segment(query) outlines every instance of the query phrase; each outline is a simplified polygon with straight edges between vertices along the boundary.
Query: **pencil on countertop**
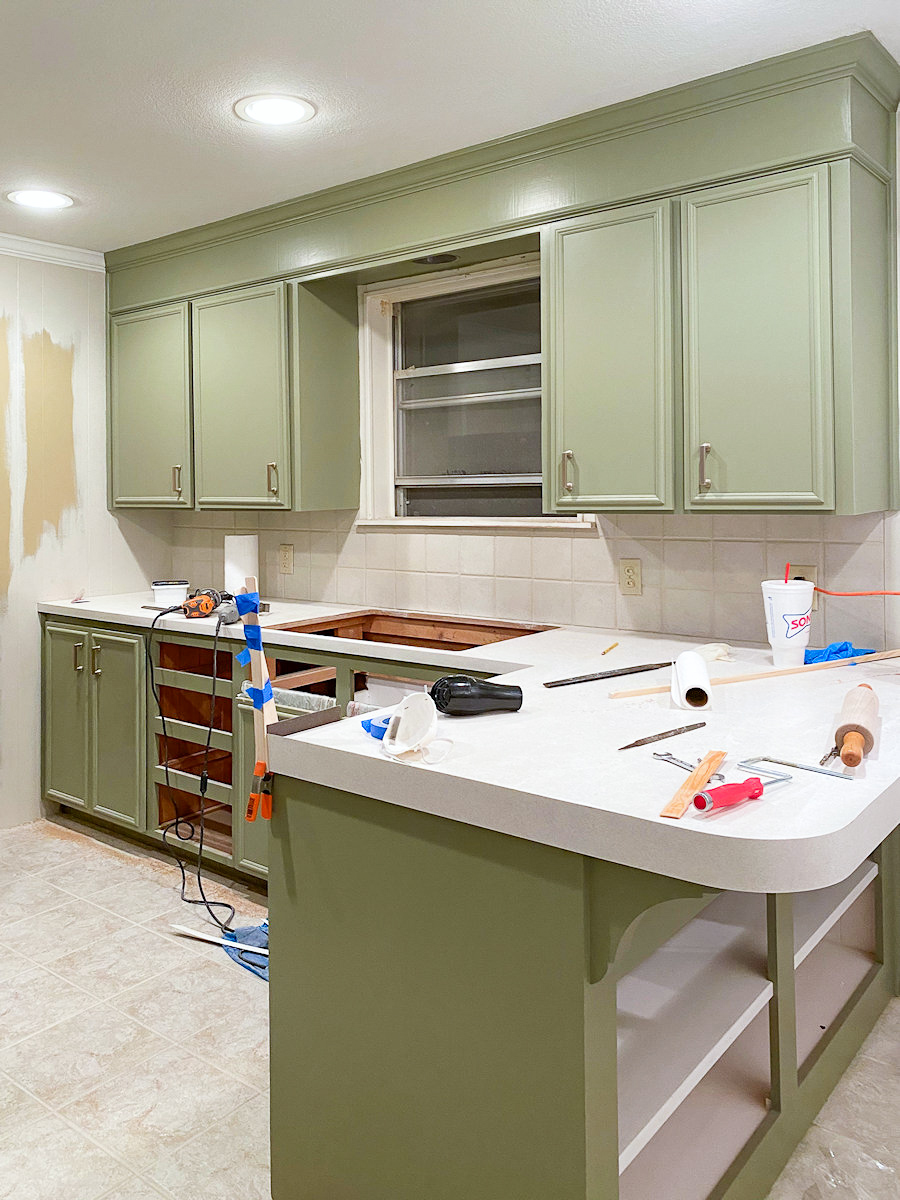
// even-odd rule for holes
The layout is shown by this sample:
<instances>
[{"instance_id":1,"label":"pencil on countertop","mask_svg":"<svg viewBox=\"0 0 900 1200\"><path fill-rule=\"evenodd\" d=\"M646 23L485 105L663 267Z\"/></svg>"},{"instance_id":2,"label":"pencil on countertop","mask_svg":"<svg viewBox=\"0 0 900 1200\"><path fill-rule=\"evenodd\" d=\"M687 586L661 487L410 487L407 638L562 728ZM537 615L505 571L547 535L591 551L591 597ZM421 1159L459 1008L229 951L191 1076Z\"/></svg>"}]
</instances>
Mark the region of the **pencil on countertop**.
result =
<instances>
[{"instance_id":1,"label":"pencil on countertop","mask_svg":"<svg viewBox=\"0 0 900 1200\"><path fill-rule=\"evenodd\" d=\"M617 647L619 644L618 642L614 642L603 651L601 655L602 656L608 653Z\"/></svg>"}]
</instances>

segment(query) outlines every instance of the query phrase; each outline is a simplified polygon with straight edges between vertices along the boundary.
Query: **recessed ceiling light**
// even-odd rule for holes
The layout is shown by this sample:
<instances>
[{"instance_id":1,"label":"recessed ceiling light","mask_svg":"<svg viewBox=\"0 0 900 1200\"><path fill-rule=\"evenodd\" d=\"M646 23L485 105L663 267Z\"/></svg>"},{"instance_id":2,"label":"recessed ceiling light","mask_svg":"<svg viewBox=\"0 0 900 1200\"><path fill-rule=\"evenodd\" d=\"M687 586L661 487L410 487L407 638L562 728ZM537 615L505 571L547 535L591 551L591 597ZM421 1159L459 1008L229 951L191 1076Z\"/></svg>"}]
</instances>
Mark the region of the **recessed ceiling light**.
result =
<instances>
[{"instance_id":1,"label":"recessed ceiling light","mask_svg":"<svg viewBox=\"0 0 900 1200\"><path fill-rule=\"evenodd\" d=\"M20 189L8 193L7 197L11 202L22 206L40 209L62 209L72 206L74 202L70 196L55 191L36 189Z\"/></svg>"},{"instance_id":2,"label":"recessed ceiling light","mask_svg":"<svg viewBox=\"0 0 900 1200\"><path fill-rule=\"evenodd\" d=\"M316 108L307 100L295 96L267 94L244 97L234 105L235 114L243 120L258 124L281 125L309 121L316 113Z\"/></svg>"}]
</instances>

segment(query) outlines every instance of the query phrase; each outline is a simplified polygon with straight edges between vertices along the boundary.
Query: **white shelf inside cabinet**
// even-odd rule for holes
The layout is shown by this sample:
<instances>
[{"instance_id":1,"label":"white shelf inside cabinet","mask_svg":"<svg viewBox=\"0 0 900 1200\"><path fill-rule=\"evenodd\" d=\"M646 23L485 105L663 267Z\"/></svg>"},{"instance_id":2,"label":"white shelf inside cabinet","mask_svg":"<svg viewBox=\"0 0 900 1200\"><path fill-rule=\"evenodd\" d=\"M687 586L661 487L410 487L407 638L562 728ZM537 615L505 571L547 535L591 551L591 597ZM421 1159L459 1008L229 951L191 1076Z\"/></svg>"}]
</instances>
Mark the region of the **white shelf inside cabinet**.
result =
<instances>
[{"instance_id":1,"label":"white shelf inside cabinet","mask_svg":"<svg viewBox=\"0 0 900 1200\"><path fill-rule=\"evenodd\" d=\"M656 952L618 982L619 1170L624 1171L694 1088L769 1002L773 989L767 978L766 899L764 894L725 892ZM877 866L867 860L842 884L795 896L795 965L803 961L877 875Z\"/></svg>"}]
</instances>

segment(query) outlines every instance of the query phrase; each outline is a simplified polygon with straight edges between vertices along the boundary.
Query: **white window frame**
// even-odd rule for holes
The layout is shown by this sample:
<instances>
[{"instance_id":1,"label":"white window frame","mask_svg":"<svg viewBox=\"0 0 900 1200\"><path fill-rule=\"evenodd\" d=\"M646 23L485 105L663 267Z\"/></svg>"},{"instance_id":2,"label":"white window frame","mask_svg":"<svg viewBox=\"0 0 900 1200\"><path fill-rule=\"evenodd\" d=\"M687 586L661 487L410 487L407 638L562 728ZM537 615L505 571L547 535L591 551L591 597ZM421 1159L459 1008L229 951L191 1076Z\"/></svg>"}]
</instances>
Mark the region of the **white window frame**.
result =
<instances>
[{"instance_id":1,"label":"white window frame","mask_svg":"<svg viewBox=\"0 0 900 1200\"><path fill-rule=\"evenodd\" d=\"M395 515L395 443L393 309L397 303L532 279L540 276L539 254L526 254L497 262L359 287L360 369L361 479L359 526L407 529L412 528L553 530L570 533L574 529L592 528L595 520L589 515L549 517L407 517Z\"/></svg>"}]
</instances>

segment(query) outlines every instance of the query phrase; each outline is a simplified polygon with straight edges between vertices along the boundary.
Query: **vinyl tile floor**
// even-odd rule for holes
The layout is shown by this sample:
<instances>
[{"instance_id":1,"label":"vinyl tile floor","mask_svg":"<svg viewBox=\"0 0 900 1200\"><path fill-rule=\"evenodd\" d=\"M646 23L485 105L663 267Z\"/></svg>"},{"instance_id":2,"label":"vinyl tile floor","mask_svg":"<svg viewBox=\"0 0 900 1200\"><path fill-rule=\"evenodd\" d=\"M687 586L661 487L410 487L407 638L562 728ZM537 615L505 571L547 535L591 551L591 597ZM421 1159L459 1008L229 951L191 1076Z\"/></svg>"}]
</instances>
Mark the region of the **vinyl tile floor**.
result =
<instances>
[{"instance_id":1,"label":"vinyl tile floor","mask_svg":"<svg viewBox=\"0 0 900 1200\"><path fill-rule=\"evenodd\" d=\"M90 836L74 823L60 818L0 831L0 1200L157 1200L161 1196L208 1200L267 1200L270 1196L268 1142L268 989L265 983L231 961L219 947L170 935L172 922L215 931L198 909L181 904L179 875L171 859L107 835ZM238 926L256 925L265 917L264 898L251 888L209 880L207 896L235 905Z\"/></svg>"},{"instance_id":2,"label":"vinyl tile floor","mask_svg":"<svg viewBox=\"0 0 900 1200\"><path fill-rule=\"evenodd\" d=\"M74 823L60 818L0 831L0 1200L172 1200L269 1200L267 985L229 961L220 948L175 937L168 931L172 922L210 929L198 911L179 902L177 872L169 859L107 835L88 836ZM769 1195L768 1200L898 1200L900 1196L900 1002L891 1003ZM207 896L235 904L238 926L257 924L266 915L259 893L246 886L209 882Z\"/></svg>"}]
</instances>

